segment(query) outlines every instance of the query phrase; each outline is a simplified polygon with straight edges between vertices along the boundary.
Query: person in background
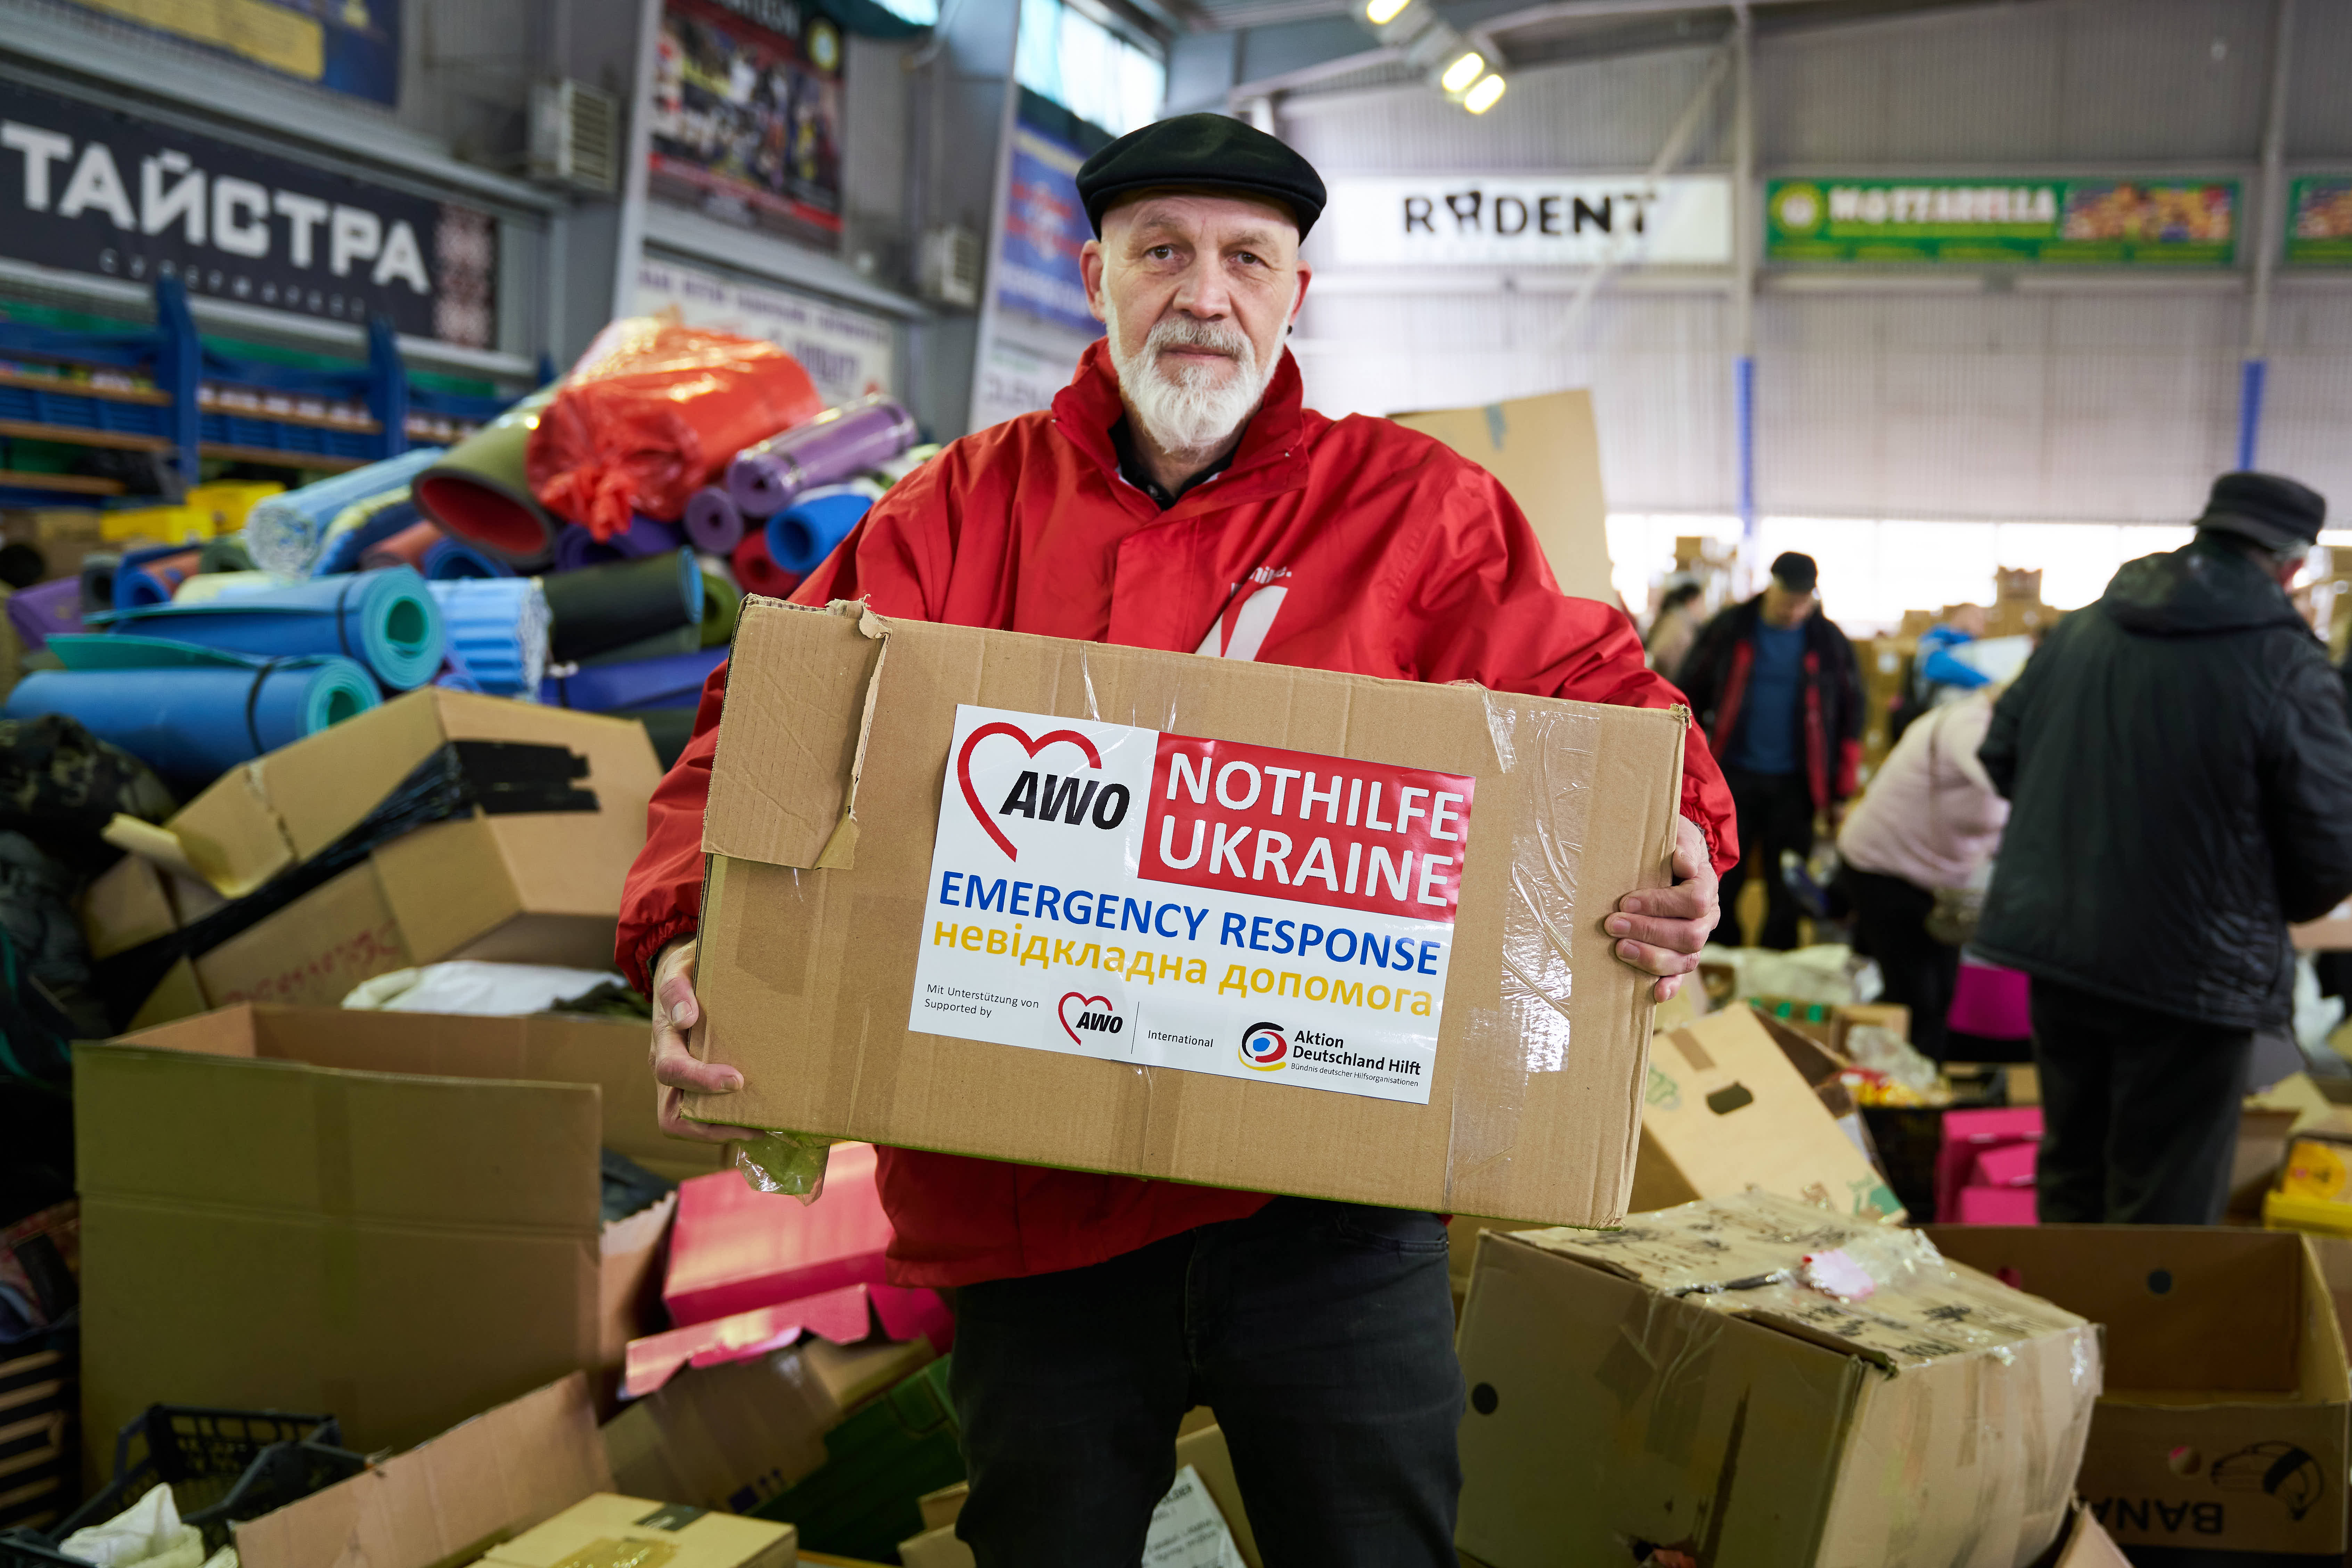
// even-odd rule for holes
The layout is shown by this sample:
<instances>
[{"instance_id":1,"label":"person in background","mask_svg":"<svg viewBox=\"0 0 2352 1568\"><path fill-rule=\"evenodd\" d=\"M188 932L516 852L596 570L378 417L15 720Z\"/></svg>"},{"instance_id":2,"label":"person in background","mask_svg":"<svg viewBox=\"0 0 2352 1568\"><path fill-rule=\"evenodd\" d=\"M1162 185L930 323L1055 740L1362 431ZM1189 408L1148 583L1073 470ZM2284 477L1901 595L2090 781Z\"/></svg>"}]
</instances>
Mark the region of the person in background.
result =
<instances>
[{"instance_id":1,"label":"person in background","mask_svg":"<svg viewBox=\"0 0 2352 1568\"><path fill-rule=\"evenodd\" d=\"M1847 815L1836 839L1853 912L1855 948L1878 963L1885 989L1880 1000L1910 1009L1912 1044L1932 1060L1944 1060L1948 1017L1958 980L1960 950L1929 931L1940 892L1969 888L1997 847L2011 806L1996 791L1977 753L1990 723L1994 694L1982 689L1930 711L1908 730L1873 776L1869 786Z\"/></svg>"},{"instance_id":2,"label":"person in background","mask_svg":"<svg viewBox=\"0 0 2352 1568\"><path fill-rule=\"evenodd\" d=\"M1703 606L1703 589L1699 584L1685 581L1666 589L1643 641L1649 668L1673 681L1698 635Z\"/></svg>"},{"instance_id":3,"label":"person in background","mask_svg":"<svg viewBox=\"0 0 2352 1568\"><path fill-rule=\"evenodd\" d=\"M1561 595L1532 527L1499 482L1443 445L1383 418L1328 418L1305 406L1299 368L1284 343L1311 279L1298 246L1324 206L1324 184L1298 153L1239 120L1198 112L1155 121L1094 153L1075 180L1095 233L1079 252L1089 302L1107 325L1052 406L957 439L887 494L793 595L799 604L862 598L879 615L1223 658L1666 710L1682 695L1645 667L1634 626L1617 607ZM957 1289L951 1391L971 1490L955 1527L981 1567L1123 1568L1139 1562L1153 1512L1175 1478L1174 1441L1188 1407L1214 1408L1265 1561L1452 1568L1464 1404L1442 1220L1436 1215L886 1148L877 1166L894 1282ZM703 820L727 680L723 665L705 686L693 739L650 803L647 841L624 891L616 956L654 1001L653 1065L667 1132L721 1141L747 1133L681 1119L681 1091L737 1092L742 1072L691 1055ZM1649 996L1664 1002L1693 969L1716 917L1717 872L1735 853L1730 801L1704 743L1685 746L1671 886L1626 894L1587 889L1620 959L1653 976Z\"/></svg>"},{"instance_id":4,"label":"person in background","mask_svg":"<svg viewBox=\"0 0 2352 1568\"><path fill-rule=\"evenodd\" d=\"M1723 762L1739 824L1740 860L1722 877L1722 909L1735 913L1745 877L1752 872L1766 881L1768 909L1759 944L1782 951L1798 945L1800 908L1780 872L1784 850L1810 858L1819 819L1834 825L1855 788L1864 708L1855 655L1843 631L1819 614L1818 565L1811 556L1787 552L1773 561L1765 591L1720 613L1702 631L1677 678L1710 744Z\"/></svg>"},{"instance_id":5,"label":"person in background","mask_svg":"<svg viewBox=\"0 0 2352 1568\"><path fill-rule=\"evenodd\" d=\"M1986 633L1987 615L1983 606L1971 604L1956 606L1946 621L1931 628L1918 638L1914 668L1914 686L1922 710L1987 687L1991 677L1953 655L1953 649L1981 638Z\"/></svg>"},{"instance_id":6,"label":"person in background","mask_svg":"<svg viewBox=\"0 0 2352 1568\"><path fill-rule=\"evenodd\" d=\"M2286 925L2323 915L2352 891L2352 734L2340 680L2286 594L2324 521L2324 499L2290 479L2242 471L2219 478L2189 546L2126 563L2095 605L2061 621L1996 705L1979 759L2012 809L1973 947L1993 962L2027 973L2044 1130L2036 1176L2042 1222L2216 1224L2223 1217L2253 1034L2291 1021L2294 964Z\"/></svg>"}]
</instances>

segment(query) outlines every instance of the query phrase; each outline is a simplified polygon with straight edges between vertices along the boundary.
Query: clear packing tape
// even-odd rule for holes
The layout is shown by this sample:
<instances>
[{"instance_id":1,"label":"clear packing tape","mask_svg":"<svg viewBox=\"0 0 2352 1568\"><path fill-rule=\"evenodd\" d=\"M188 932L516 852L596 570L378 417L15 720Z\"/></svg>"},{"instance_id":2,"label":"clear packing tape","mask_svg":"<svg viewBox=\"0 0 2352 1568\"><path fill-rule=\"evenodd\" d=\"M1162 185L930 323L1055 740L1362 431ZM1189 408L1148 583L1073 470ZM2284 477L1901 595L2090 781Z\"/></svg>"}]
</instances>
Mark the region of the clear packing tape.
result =
<instances>
[{"instance_id":1,"label":"clear packing tape","mask_svg":"<svg viewBox=\"0 0 2352 1568\"><path fill-rule=\"evenodd\" d=\"M804 1205L812 1204L822 1194L831 1146L841 1140L784 1131L770 1131L754 1140L735 1142L728 1144L732 1165L755 1191L793 1195Z\"/></svg>"},{"instance_id":2,"label":"clear packing tape","mask_svg":"<svg viewBox=\"0 0 2352 1568\"><path fill-rule=\"evenodd\" d=\"M1644 1286L1603 1349L1594 1376L1642 1433L1637 1442L1669 1461L1704 1472L1716 1462L1708 1414L1736 1400L1748 1424L1845 1433L1820 1562L1898 1568L2024 1568L2063 1529L2103 1376L2098 1329L2079 1316L1947 1260L1922 1233L1837 1215L1789 1198L1756 1191L1634 1216L1618 1232L1548 1229L1513 1237ZM1732 1345L1727 1337L1752 1328L1770 1331L1853 1358L1869 1369L1839 1409L1824 1399L1802 1409L1796 1378L1753 1379L1758 1342ZM1958 1557L1954 1542L1974 1536Z\"/></svg>"}]
</instances>

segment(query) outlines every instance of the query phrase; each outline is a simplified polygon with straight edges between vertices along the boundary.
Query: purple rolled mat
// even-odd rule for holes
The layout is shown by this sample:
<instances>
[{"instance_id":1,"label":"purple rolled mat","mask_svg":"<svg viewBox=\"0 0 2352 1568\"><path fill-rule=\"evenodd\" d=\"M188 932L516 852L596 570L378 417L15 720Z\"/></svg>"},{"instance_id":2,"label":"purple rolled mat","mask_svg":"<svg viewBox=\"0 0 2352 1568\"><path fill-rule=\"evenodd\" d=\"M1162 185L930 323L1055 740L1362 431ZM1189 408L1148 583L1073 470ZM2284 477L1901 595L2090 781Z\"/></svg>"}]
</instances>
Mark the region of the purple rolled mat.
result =
<instances>
[{"instance_id":1,"label":"purple rolled mat","mask_svg":"<svg viewBox=\"0 0 2352 1568\"><path fill-rule=\"evenodd\" d=\"M743 517L766 519L786 509L807 489L844 481L907 450L917 439L916 423L907 410L882 394L873 394L824 414L739 453L728 468L726 489Z\"/></svg>"},{"instance_id":2,"label":"purple rolled mat","mask_svg":"<svg viewBox=\"0 0 2352 1568\"><path fill-rule=\"evenodd\" d=\"M27 653L43 649L48 636L57 633L77 633L83 630L81 584L78 577L46 582L13 593L7 600L8 619Z\"/></svg>"},{"instance_id":3,"label":"purple rolled mat","mask_svg":"<svg viewBox=\"0 0 2352 1568\"><path fill-rule=\"evenodd\" d=\"M722 485L710 485L697 491L688 499L682 520L686 535L698 550L724 556L730 554L740 543L745 529L745 517Z\"/></svg>"},{"instance_id":4,"label":"purple rolled mat","mask_svg":"<svg viewBox=\"0 0 2352 1568\"><path fill-rule=\"evenodd\" d=\"M596 541L589 529L576 524L567 525L556 538L552 570L562 572L613 561L634 560L677 550L682 543L677 528L637 514L627 531L606 541Z\"/></svg>"}]
</instances>

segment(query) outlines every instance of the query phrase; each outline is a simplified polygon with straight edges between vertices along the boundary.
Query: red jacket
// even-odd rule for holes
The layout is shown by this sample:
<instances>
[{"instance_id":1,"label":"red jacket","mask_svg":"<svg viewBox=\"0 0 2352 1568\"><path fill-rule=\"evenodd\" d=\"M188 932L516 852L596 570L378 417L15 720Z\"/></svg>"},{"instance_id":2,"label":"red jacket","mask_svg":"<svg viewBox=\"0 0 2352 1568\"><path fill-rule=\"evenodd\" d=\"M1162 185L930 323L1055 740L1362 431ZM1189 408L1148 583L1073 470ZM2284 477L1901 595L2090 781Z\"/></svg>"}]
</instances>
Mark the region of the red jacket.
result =
<instances>
[{"instance_id":1,"label":"red jacket","mask_svg":"<svg viewBox=\"0 0 2352 1568\"><path fill-rule=\"evenodd\" d=\"M1161 510L1119 475L1109 431L1123 414L1114 372L1098 340L1052 406L961 439L894 489L793 597L806 605L864 596L883 615L1180 651L1638 706L1674 706L1682 695L1645 668L1640 637L1618 608L1559 594L1531 528L1499 482L1438 442L1376 416L1333 421L1304 408L1297 365L1286 354L1229 468ZM904 1284L955 1285L1088 1265L1203 1224L1250 1215L1265 1195L907 1151L885 1151L880 1182L895 1227L891 1276ZM696 930L703 870L699 838L726 671L706 685L693 740L651 800L648 837L623 898L617 957L637 984L662 945ZM1717 767L1695 728L1687 740L1681 810L1702 828L1718 868L1737 857L1732 805Z\"/></svg>"}]
</instances>

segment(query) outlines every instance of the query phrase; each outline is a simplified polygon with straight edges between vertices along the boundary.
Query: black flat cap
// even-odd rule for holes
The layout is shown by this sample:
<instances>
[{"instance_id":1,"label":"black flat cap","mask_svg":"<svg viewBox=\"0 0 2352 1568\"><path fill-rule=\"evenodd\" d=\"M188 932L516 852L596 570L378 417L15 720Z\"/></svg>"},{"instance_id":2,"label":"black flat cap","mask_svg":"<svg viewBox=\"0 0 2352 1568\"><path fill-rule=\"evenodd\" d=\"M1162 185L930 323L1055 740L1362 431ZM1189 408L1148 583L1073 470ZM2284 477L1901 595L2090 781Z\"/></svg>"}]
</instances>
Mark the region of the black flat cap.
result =
<instances>
[{"instance_id":1,"label":"black flat cap","mask_svg":"<svg viewBox=\"0 0 2352 1568\"><path fill-rule=\"evenodd\" d=\"M2326 518L2325 498L2309 488L2284 477L2254 471L2238 471L2222 475L2213 482L2205 511L2197 521L2197 527L2242 536L2276 550L2315 543Z\"/></svg>"},{"instance_id":2,"label":"black flat cap","mask_svg":"<svg viewBox=\"0 0 2352 1568\"><path fill-rule=\"evenodd\" d=\"M1096 236L1100 237L1105 211L1120 196L1151 188L1183 187L1234 191L1278 202L1292 210L1302 239L1319 216L1328 198L1325 184L1309 163L1279 140L1230 116L1202 111L1160 121L1122 136L1086 160L1075 181Z\"/></svg>"},{"instance_id":3,"label":"black flat cap","mask_svg":"<svg viewBox=\"0 0 2352 1568\"><path fill-rule=\"evenodd\" d=\"M1818 568L1816 561L1810 555L1794 552L1786 552L1777 557L1769 568L1770 576L1791 592L1808 594L1814 592L1818 584Z\"/></svg>"}]
</instances>

